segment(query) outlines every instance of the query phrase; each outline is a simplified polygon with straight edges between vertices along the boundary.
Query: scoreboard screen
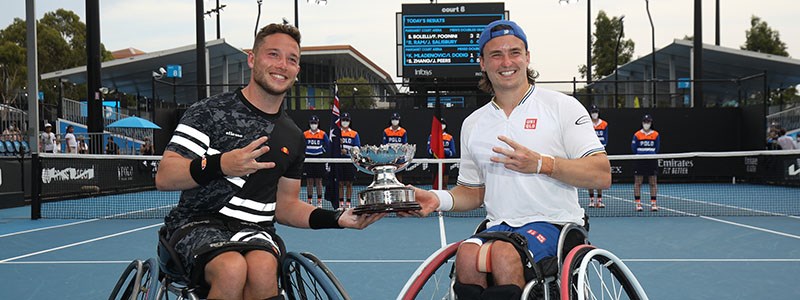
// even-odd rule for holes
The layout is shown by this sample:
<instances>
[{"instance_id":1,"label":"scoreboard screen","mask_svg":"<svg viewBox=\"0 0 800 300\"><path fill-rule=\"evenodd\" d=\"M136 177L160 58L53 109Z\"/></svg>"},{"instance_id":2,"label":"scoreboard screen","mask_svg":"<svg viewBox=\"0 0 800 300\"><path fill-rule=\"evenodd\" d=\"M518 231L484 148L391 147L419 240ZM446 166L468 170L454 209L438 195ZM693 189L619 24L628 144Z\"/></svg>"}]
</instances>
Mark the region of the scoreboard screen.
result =
<instances>
[{"instance_id":1,"label":"scoreboard screen","mask_svg":"<svg viewBox=\"0 0 800 300\"><path fill-rule=\"evenodd\" d=\"M397 23L398 29L397 36L398 76L408 78L431 77L480 77L478 40L486 25L493 21L506 18L503 3L477 3L461 4L402 4L402 13L398 15Z\"/></svg>"}]
</instances>

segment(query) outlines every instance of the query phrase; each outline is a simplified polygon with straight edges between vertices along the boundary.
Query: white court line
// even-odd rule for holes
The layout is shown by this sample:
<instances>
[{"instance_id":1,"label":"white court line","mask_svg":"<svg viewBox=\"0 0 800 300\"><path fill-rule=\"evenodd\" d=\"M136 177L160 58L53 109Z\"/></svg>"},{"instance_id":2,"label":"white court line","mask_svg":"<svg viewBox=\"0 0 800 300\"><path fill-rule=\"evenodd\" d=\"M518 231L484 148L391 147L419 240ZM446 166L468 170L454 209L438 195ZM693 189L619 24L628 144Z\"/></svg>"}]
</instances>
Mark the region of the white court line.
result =
<instances>
[{"instance_id":1,"label":"white court line","mask_svg":"<svg viewBox=\"0 0 800 300\"><path fill-rule=\"evenodd\" d=\"M631 259L621 259L625 262L715 262L721 262L725 263L730 262L766 263L779 262L800 262L800 258L722 258L718 259L712 258L697 259L687 258L635 258ZM122 261L91 261L82 260L78 261L22 261L0 262L0 264L29 265L56 264L129 264L132 260ZM424 262L424 260L323 260L324 263L329 264L343 263L352 264L364 263L375 264L384 264L411 263L418 264Z\"/></svg>"},{"instance_id":2,"label":"white court line","mask_svg":"<svg viewBox=\"0 0 800 300\"><path fill-rule=\"evenodd\" d=\"M671 198L688 202L693 202L711 206L715 206L753 212L764 214L772 216L779 216L792 218L796 219L800 219L800 216L796 216L760 210L741 207L724 204L710 202L706 201L691 199L663 194L658 194L658 196L663 197Z\"/></svg>"},{"instance_id":3,"label":"white court line","mask_svg":"<svg viewBox=\"0 0 800 300\"><path fill-rule=\"evenodd\" d=\"M9 233L0 235L0 238L16 235L46 230L64 227L81 224L96 221L100 219L88 219L90 220L86 220L70 223L45 227L38 228L32 229L16 232Z\"/></svg>"},{"instance_id":4,"label":"white court line","mask_svg":"<svg viewBox=\"0 0 800 300\"><path fill-rule=\"evenodd\" d=\"M664 207L665 206L659 206L659 210L665 210L686 215L691 216L702 218L707 220L714 221L727 224L746 228L769 233L779 235L796 239L800 239L800 236L782 232L768 229L760 227L748 225L740 223L724 220L706 216L681 211ZM613 196L609 196L612 198L631 203L636 203L631 200ZM672 196L660 194L667 197L671 197Z\"/></svg>"},{"instance_id":5,"label":"white court line","mask_svg":"<svg viewBox=\"0 0 800 300\"><path fill-rule=\"evenodd\" d=\"M727 259L687 259L682 259L621 259L625 262L800 262L800 258L787 258L783 259L779 258L759 259L755 258Z\"/></svg>"},{"instance_id":6,"label":"white court line","mask_svg":"<svg viewBox=\"0 0 800 300\"><path fill-rule=\"evenodd\" d=\"M54 251L68 248L109 238L151 228L162 225L162 223L158 223L156 224L150 225L121 232L109 235L99 237L83 241L61 246L40 251L29 253L27 254L0 260L0 264L19 259L37 255Z\"/></svg>"},{"instance_id":7,"label":"white court line","mask_svg":"<svg viewBox=\"0 0 800 300\"><path fill-rule=\"evenodd\" d=\"M26 230L21 231L17 232L13 232L0 235L0 238L22 234L30 233L45 230L53 229L75 225L97 221L103 219L112 219L116 217L122 216L155 210L158 210L176 206L174 205L168 205L164 206L151 208L129 212L121 213L107 216L100 218L89 219L81 221L70 223L45 227Z\"/></svg>"}]
</instances>

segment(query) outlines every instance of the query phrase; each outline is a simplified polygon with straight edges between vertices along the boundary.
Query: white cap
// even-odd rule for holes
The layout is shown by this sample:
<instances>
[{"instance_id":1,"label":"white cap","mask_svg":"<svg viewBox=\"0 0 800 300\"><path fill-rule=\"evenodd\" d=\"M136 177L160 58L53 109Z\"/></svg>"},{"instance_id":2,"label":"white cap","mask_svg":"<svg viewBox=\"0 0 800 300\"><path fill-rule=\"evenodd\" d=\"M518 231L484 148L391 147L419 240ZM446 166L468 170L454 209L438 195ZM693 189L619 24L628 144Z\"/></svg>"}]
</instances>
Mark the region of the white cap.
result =
<instances>
[{"instance_id":1,"label":"white cap","mask_svg":"<svg viewBox=\"0 0 800 300\"><path fill-rule=\"evenodd\" d=\"M51 124L50 123L46 123L45 122L44 127L51 127Z\"/></svg>"}]
</instances>

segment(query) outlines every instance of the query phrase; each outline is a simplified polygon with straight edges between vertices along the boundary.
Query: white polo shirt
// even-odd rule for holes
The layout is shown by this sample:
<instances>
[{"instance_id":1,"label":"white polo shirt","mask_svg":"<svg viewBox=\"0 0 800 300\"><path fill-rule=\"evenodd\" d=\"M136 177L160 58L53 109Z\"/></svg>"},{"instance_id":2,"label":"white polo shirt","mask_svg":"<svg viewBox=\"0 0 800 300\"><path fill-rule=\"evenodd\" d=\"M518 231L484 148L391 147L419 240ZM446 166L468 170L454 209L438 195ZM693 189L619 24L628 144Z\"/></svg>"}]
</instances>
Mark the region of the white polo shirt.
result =
<instances>
[{"instance_id":1,"label":"white polo shirt","mask_svg":"<svg viewBox=\"0 0 800 300\"><path fill-rule=\"evenodd\" d=\"M530 222L543 221L560 224L568 222L583 224L584 211L578 203L577 188L545 175L537 174L526 174L507 169L501 164L491 162L490 157L501 155L491 151L492 147L512 148L496 137L504 135L534 151L566 159L575 159L606 151L596 135L587 110L574 98L558 92L532 86L508 117L493 101L473 112L463 123L461 139L461 160L458 183L470 187L485 187L484 203L490 227L504 222L511 226L521 226Z\"/></svg>"}]
</instances>

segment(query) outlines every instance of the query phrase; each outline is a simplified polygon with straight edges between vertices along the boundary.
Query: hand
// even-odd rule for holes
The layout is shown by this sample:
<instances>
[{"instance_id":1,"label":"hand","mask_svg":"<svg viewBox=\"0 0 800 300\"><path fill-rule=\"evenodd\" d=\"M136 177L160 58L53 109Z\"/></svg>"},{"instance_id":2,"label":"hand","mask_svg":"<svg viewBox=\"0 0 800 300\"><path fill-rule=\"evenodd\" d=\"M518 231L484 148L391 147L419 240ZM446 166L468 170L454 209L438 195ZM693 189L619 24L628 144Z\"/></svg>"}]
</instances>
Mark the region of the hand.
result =
<instances>
[{"instance_id":1,"label":"hand","mask_svg":"<svg viewBox=\"0 0 800 300\"><path fill-rule=\"evenodd\" d=\"M385 213L365 214L357 215L353 213L355 209L350 208L345 210L339 218L338 223L341 227L346 228L359 229L363 229L380 219L387 215Z\"/></svg>"},{"instance_id":2,"label":"hand","mask_svg":"<svg viewBox=\"0 0 800 300\"><path fill-rule=\"evenodd\" d=\"M415 201L419 203L421 207L420 210L405 212L398 212L397 215L401 217L408 217L412 216L421 217L425 217L429 214L435 211L439 208L440 203L438 197L433 193L427 190L420 189L409 185L407 186L414 188L415 197Z\"/></svg>"},{"instance_id":3,"label":"hand","mask_svg":"<svg viewBox=\"0 0 800 300\"><path fill-rule=\"evenodd\" d=\"M221 168L224 174L228 176L242 176L251 174L261 169L267 169L275 167L275 162L259 162L255 159L266 153L271 149L268 146L258 147L264 144L269 139L266 137L262 137L255 140L243 148L235 149L225 153L223 153L220 159Z\"/></svg>"},{"instance_id":4,"label":"hand","mask_svg":"<svg viewBox=\"0 0 800 300\"><path fill-rule=\"evenodd\" d=\"M497 163L501 163L508 169L522 173L535 174L541 158L541 154L529 149L505 136L502 135L497 138L511 147L511 150L499 147L493 147L492 151L499 154L504 155L499 157L491 157L491 161Z\"/></svg>"}]
</instances>

